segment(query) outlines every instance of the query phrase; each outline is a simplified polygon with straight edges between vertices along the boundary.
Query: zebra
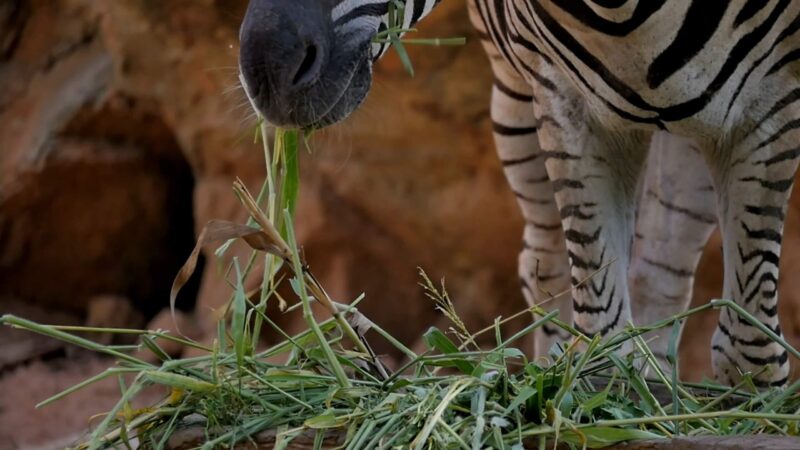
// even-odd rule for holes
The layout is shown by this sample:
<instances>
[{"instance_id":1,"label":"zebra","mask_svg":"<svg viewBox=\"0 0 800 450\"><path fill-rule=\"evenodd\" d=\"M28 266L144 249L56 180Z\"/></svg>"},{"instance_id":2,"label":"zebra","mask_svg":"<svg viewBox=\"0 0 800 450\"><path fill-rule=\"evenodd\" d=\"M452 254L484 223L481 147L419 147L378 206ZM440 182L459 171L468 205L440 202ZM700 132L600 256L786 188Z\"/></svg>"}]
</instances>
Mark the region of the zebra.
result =
<instances>
[{"instance_id":1,"label":"zebra","mask_svg":"<svg viewBox=\"0 0 800 450\"><path fill-rule=\"evenodd\" d=\"M528 303L537 303L553 293L571 289L571 297L546 304L586 336L610 336L634 321L640 325L679 312L687 306L700 253L714 227L719 226L723 237L724 272L723 297L731 299L780 336L777 308L778 268L783 226L800 150L792 141L800 124L800 87L796 62L800 56L800 3L785 0L468 0L469 11L494 71L491 112L497 151L526 223L519 261L521 287ZM360 105L369 90L372 66L387 48L372 38L387 27L390 4L400 0L250 0L241 30L240 70L243 87L255 109L269 122L283 127L316 128L340 121ZM717 381L736 384L748 371L759 386L783 386L789 378L788 352L730 309L722 310L712 341L711 360ZM440 0L404 0L403 28L410 28L428 14ZM552 344L566 338L553 326L536 330L534 355L545 355ZM667 353L667 337L654 337L653 351L662 362Z\"/></svg>"}]
</instances>

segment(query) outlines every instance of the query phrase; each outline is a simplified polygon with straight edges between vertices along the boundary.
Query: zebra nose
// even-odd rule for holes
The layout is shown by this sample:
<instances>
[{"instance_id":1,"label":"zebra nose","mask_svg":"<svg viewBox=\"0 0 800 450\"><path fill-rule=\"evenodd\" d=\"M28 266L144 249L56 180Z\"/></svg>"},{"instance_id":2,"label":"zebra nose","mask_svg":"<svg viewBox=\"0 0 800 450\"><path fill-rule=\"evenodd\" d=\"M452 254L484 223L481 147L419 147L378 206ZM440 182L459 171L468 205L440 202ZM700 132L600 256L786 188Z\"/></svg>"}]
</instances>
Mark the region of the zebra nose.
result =
<instances>
[{"instance_id":1,"label":"zebra nose","mask_svg":"<svg viewBox=\"0 0 800 450\"><path fill-rule=\"evenodd\" d=\"M251 0L240 31L240 63L243 75L255 94L259 91L269 101L280 101L282 97L294 95L319 81L322 76L330 38L325 18L318 1L304 2L281 0Z\"/></svg>"},{"instance_id":2,"label":"zebra nose","mask_svg":"<svg viewBox=\"0 0 800 450\"><path fill-rule=\"evenodd\" d=\"M296 67L294 74L289 85L294 89L302 89L316 82L320 77L322 66L322 59L321 46L316 43L312 42L305 45L305 49L302 53L302 58Z\"/></svg>"}]
</instances>

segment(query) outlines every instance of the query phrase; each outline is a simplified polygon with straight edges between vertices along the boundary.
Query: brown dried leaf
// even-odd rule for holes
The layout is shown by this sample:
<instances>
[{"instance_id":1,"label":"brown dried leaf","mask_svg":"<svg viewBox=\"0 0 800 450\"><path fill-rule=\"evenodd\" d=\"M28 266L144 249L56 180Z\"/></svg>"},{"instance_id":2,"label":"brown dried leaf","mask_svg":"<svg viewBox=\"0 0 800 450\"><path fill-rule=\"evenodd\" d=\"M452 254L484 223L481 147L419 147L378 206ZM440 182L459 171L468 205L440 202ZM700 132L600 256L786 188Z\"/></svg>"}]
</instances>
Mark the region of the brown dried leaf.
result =
<instances>
[{"instance_id":1,"label":"brown dried leaf","mask_svg":"<svg viewBox=\"0 0 800 450\"><path fill-rule=\"evenodd\" d=\"M175 311L175 301L180 290L188 281L195 271L200 252L206 245L232 239L242 239L253 249L263 251L274 254L285 259L289 256L284 254L276 243L265 233L257 228L226 221L212 220L204 227L199 236L196 245L185 263L179 271L174 280L170 294L170 309L174 319Z\"/></svg>"}]
</instances>

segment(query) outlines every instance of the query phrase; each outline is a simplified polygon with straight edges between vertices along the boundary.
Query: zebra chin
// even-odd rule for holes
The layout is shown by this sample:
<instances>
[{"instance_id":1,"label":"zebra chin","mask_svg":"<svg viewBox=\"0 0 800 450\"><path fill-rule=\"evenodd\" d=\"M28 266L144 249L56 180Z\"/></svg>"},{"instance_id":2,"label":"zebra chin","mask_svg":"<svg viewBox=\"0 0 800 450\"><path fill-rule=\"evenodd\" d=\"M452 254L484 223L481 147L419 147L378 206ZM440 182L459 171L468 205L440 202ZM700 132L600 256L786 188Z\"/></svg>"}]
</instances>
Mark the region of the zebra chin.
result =
<instances>
[{"instance_id":1,"label":"zebra chin","mask_svg":"<svg viewBox=\"0 0 800 450\"><path fill-rule=\"evenodd\" d=\"M371 86L373 54L372 40L378 31L379 21L357 21L341 23L333 20L332 15L338 0L251 0L240 31L240 80L246 94L255 110L270 124L287 128L315 129L324 127L342 120L352 113L363 102Z\"/></svg>"}]
</instances>

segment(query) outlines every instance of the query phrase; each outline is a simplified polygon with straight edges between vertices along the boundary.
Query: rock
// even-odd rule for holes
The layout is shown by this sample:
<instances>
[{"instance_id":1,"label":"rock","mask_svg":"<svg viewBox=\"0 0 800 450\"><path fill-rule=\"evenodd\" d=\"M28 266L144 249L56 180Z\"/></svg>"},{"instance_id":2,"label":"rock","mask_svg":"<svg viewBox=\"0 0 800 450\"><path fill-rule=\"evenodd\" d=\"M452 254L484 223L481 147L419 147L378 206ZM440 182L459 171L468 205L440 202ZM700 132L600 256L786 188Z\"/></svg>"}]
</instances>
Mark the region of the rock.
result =
<instances>
[{"instance_id":1,"label":"rock","mask_svg":"<svg viewBox=\"0 0 800 450\"><path fill-rule=\"evenodd\" d=\"M100 295L92 297L89 301L87 317L85 323L87 327L100 328L125 328L140 329L146 324L140 312L136 310L128 298L114 295ZM124 335L115 335L111 333L101 333L99 334L89 334L89 338L104 345L109 345L113 343L119 343L132 344L137 342L136 336Z\"/></svg>"}]
</instances>

